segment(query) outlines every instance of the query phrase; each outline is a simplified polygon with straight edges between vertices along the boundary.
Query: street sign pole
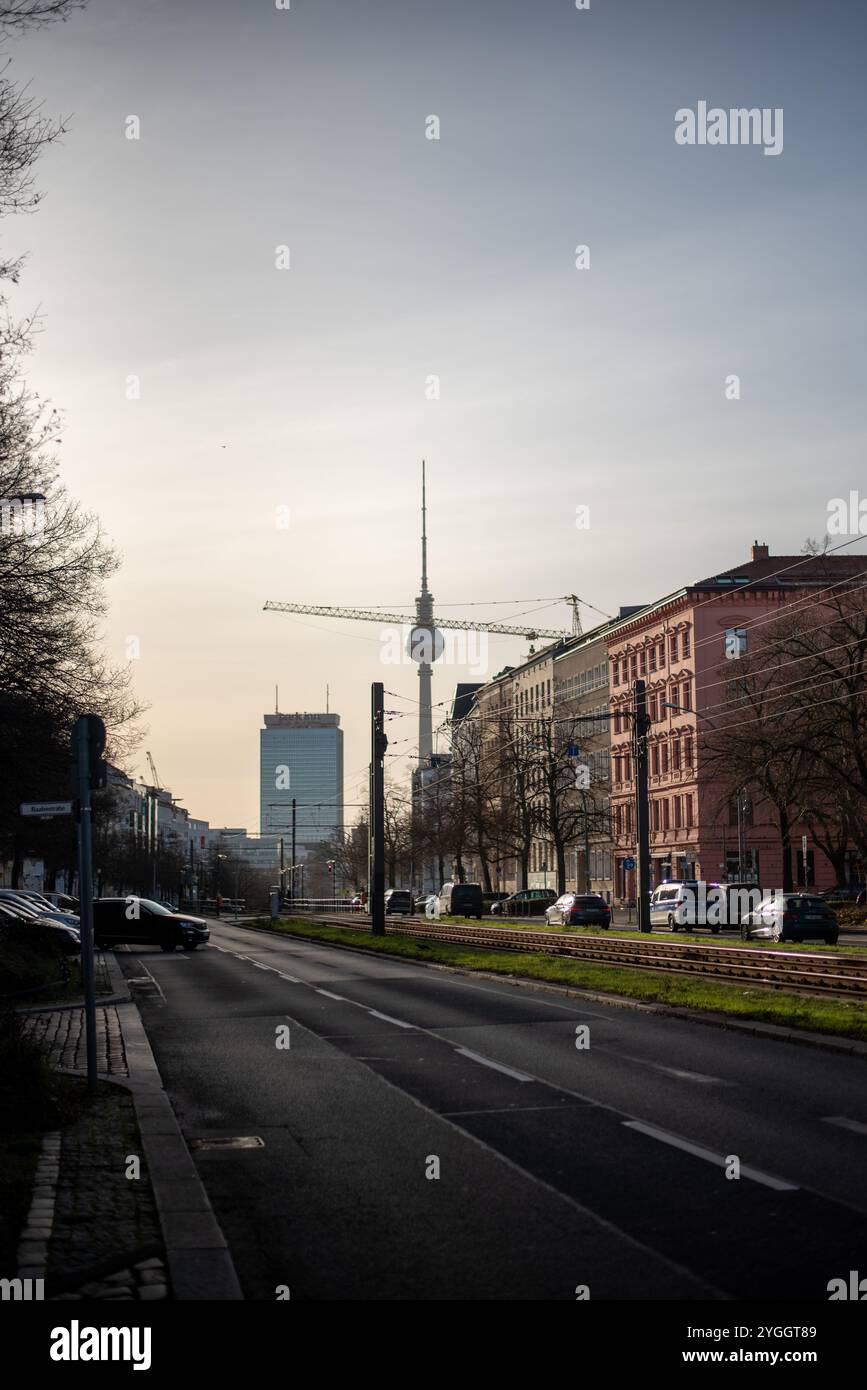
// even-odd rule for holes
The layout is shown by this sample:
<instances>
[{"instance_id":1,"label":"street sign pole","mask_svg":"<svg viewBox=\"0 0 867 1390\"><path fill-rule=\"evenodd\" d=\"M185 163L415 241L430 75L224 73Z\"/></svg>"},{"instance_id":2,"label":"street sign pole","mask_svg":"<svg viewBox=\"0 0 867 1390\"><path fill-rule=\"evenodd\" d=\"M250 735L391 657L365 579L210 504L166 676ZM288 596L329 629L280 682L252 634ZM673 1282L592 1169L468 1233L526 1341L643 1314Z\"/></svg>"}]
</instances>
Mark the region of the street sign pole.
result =
<instances>
[{"instance_id":1,"label":"street sign pole","mask_svg":"<svg viewBox=\"0 0 867 1390\"><path fill-rule=\"evenodd\" d=\"M89 1089L95 1092L97 1085L95 986L93 931L92 852L91 790L91 737L94 731L89 723L93 716L83 715L77 720L73 734L73 741L78 787L78 855L82 969L85 1003L87 1075Z\"/></svg>"}]
</instances>

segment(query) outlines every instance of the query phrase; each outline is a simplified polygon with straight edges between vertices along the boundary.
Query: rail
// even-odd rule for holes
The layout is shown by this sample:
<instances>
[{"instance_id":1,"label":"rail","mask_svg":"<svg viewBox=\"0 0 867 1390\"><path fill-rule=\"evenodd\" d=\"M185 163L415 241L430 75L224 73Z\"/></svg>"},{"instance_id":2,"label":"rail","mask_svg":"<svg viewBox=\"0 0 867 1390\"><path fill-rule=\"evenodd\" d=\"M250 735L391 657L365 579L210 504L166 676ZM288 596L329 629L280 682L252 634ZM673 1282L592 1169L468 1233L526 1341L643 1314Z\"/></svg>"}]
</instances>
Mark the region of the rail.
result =
<instances>
[{"instance_id":1,"label":"rail","mask_svg":"<svg viewBox=\"0 0 867 1390\"><path fill-rule=\"evenodd\" d=\"M386 933L498 950L539 952L599 963L745 983L760 987L867 999L867 956L829 956L822 952L813 953L688 942L679 944L651 938L642 940L613 936L573 936L560 933L478 925L437 924L435 920L404 918L399 925L386 921ZM301 911L296 903L294 911L324 924L338 925L357 930L370 930L369 914L354 913L350 919L335 914Z\"/></svg>"}]
</instances>

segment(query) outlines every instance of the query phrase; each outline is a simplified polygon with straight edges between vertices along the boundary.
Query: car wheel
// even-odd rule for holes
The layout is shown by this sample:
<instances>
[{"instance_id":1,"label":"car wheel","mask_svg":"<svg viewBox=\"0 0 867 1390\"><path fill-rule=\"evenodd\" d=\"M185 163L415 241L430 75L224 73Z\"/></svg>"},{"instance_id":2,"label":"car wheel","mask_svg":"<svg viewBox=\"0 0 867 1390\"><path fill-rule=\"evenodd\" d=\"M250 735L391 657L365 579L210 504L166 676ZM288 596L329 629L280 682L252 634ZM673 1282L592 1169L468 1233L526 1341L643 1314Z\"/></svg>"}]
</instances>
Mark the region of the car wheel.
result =
<instances>
[{"instance_id":1,"label":"car wheel","mask_svg":"<svg viewBox=\"0 0 867 1390\"><path fill-rule=\"evenodd\" d=\"M171 953L175 951L176 947L176 943L161 943L161 950L166 953Z\"/></svg>"},{"instance_id":2,"label":"car wheel","mask_svg":"<svg viewBox=\"0 0 867 1390\"><path fill-rule=\"evenodd\" d=\"M668 927L669 931L673 932L677 932L678 926L673 915L669 914L667 919Z\"/></svg>"},{"instance_id":3,"label":"car wheel","mask_svg":"<svg viewBox=\"0 0 867 1390\"><path fill-rule=\"evenodd\" d=\"M770 929L770 940L773 942L778 943L786 939L779 922L774 922Z\"/></svg>"},{"instance_id":4,"label":"car wheel","mask_svg":"<svg viewBox=\"0 0 867 1390\"><path fill-rule=\"evenodd\" d=\"M719 934L720 930L720 925L718 924L716 925L712 925L710 928L712 934Z\"/></svg>"},{"instance_id":5,"label":"car wheel","mask_svg":"<svg viewBox=\"0 0 867 1390\"><path fill-rule=\"evenodd\" d=\"M825 943L829 945L836 945L838 941L838 933L833 933L829 934L826 934L824 938Z\"/></svg>"}]
</instances>

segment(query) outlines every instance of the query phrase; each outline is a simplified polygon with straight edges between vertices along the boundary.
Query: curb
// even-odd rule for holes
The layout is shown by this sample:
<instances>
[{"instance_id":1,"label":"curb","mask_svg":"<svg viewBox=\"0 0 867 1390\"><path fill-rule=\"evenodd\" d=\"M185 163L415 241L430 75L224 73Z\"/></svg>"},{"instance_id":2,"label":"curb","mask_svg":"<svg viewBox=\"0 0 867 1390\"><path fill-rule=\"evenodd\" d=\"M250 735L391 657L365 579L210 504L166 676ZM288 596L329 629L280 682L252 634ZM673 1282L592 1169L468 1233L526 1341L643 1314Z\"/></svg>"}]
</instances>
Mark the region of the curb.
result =
<instances>
[{"instance_id":1,"label":"curb","mask_svg":"<svg viewBox=\"0 0 867 1390\"><path fill-rule=\"evenodd\" d=\"M372 951L348 944L325 942L284 931L279 933L268 929L246 926L242 929L271 937L284 937L353 952L368 957L381 957L409 964L517 986L528 985L543 991L658 1015L744 1033L773 1040L812 1047L835 1053L867 1059L867 1043L852 1039L755 1021L732 1019L728 1015L636 1000L624 996L557 985L527 977L510 977L443 963L412 959L385 951Z\"/></svg>"},{"instance_id":2,"label":"curb","mask_svg":"<svg viewBox=\"0 0 867 1390\"><path fill-rule=\"evenodd\" d=\"M243 1300L243 1296L231 1255L185 1141L166 1092L136 1003L126 994L120 1015L123 1042L130 1076L117 1079L132 1092L147 1165L163 1236L172 1291L177 1300ZM105 957L115 992L126 981L113 954Z\"/></svg>"}]
</instances>

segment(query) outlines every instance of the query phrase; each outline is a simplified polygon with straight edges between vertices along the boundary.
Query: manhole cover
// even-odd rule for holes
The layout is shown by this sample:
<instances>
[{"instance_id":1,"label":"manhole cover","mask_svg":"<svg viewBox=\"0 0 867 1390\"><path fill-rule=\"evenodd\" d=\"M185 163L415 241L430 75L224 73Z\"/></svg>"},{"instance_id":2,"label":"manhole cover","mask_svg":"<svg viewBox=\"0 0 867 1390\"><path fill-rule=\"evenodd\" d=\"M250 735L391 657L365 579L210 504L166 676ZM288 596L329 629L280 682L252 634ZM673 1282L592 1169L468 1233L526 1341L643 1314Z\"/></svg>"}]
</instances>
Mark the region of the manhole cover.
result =
<instances>
[{"instance_id":1,"label":"manhole cover","mask_svg":"<svg viewBox=\"0 0 867 1390\"><path fill-rule=\"evenodd\" d=\"M206 1149L243 1149L264 1147L264 1141L259 1136L240 1136L236 1137L197 1138L190 1141L190 1148L199 1150Z\"/></svg>"}]
</instances>

